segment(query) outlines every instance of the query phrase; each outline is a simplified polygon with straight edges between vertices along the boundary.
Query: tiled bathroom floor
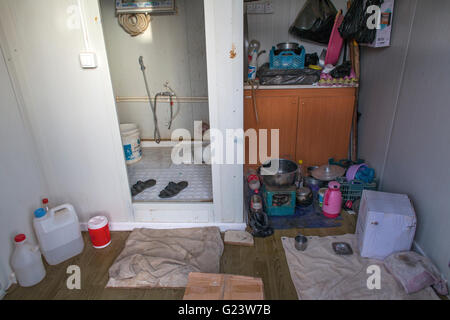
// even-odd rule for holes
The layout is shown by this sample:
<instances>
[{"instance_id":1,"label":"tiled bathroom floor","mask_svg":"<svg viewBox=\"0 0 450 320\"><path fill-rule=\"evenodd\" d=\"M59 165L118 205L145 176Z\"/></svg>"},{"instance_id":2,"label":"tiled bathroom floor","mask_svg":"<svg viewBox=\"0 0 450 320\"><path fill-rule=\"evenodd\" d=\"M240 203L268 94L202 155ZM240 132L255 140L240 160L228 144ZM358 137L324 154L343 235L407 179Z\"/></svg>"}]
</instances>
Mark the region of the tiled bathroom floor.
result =
<instances>
[{"instance_id":1,"label":"tiled bathroom floor","mask_svg":"<svg viewBox=\"0 0 450 320\"><path fill-rule=\"evenodd\" d=\"M133 197L133 201L138 202L172 201L183 202L212 202L212 178L210 165L176 165L171 162L171 154L172 148L168 147L152 147L143 149L143 157L141 161L135 164L128 166L128 175L130 187L140 180L145 181L153 179L157 180L157 185ZM159 193L171 182L177 183L182 181L187 181L190 185L176 196L170 199L163 199L159 198Z\"/></svg>"}]
</instances>

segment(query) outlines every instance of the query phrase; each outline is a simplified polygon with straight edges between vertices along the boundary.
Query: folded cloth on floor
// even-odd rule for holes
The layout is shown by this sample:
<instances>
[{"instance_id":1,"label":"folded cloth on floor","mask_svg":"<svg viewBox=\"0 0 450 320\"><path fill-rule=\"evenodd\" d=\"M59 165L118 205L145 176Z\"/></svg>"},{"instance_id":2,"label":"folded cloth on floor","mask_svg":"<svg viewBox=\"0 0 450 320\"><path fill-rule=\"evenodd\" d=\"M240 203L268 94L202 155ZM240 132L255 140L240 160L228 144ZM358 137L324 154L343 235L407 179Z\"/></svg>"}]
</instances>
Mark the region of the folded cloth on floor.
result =
<instances>
[{"instance_id":1,"label":"folded cloth on floor","mask_svg":"<svg viewBox=\"0 0 450 320\"><path fill-rule=\"evenodd\" d=\"M440 295L448 295L448 290L446 282L441 275L439 271L428 258L412 251L405 251L403 252L397 252L389 256L384 260L384 264L387 269L398 281L404 288L407 293L413 293L421 290L427 287L432 286Z\"/></svg>"},{"instance_id":2,"label":"folded cloth on floor","mask_svg":"<svg viewBox=\"0 0 450 320\"><path fill-rule=\"evenodd\" d=\"M298 251L295 247L295 240L291 238L281 238L290 272L299 300L419 300L434 300L439 298L430 287L413 294L408 295L403 288L387 270L383 265L383 261L363 258L359 254L356 235L349 235L325 237L308 237L308 248L304 251ZM332 242L345 242L351 245L354 255L335 255L332 246ZM376 269L380 271L379 275L380 285L377 290Z\"/></svg>"},{"instance_id":3,"label":"folded cloth on floor","mask_svg":"<svg viewBox=\"0 0 450 320\"><path fill-rule=\"evenodd\" d=\"M220 260L224 247L219 228L215 227L201 228L165 230L143 229L135 229L130 235L123 250L109 270L109 279L107 287L118 287L125 288L148 287L181 288L187 285L189 272L220 273Z\"/></svg>"}]
</instances>

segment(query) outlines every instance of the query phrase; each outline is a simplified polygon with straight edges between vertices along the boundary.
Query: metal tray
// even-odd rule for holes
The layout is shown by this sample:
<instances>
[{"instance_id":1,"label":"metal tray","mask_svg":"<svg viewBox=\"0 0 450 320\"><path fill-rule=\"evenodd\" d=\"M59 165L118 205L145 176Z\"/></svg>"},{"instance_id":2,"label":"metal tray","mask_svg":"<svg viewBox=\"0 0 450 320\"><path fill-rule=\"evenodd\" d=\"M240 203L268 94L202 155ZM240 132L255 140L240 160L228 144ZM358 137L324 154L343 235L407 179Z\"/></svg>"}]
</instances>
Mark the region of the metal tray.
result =
<instances>
[{"instance_id":1,"label":"metal tray","mask_svg":"<svg viewBox=\"0 0 450 320\"><path fill-rule=\"evenodd\" d=\"M352 255L353 253L353 251L351 247L348 243L342 242L334 242L336 243L332 243L333 250L334 250L336 254L341 255Z\"/></svg>"}]
</instances>

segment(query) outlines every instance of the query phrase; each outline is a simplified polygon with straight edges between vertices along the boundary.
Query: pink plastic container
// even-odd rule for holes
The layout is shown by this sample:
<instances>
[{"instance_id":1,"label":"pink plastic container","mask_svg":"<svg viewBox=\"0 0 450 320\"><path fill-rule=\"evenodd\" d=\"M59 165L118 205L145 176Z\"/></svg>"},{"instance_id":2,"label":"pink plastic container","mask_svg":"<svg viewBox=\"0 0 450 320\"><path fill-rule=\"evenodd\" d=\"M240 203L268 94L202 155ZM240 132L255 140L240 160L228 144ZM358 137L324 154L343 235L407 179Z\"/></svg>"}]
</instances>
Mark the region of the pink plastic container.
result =
<instances>
[{"instance_id":1,"label":"pink plastic container","mask_svg":"<svg viewBox=\"0 0 450 320\"><path fill-rule=\"evenodd\" d=\"M323 205L323 214L328 218L337 218L341 212L342 204L342 194L340 190L340 185L337 181L333 181L329 183L327 192L325 194Z\"/></svg>"},{"instance_id":2,"label":"pink plastic container","mask_svg":"<svg viewBox=\"0 0 450 320\"><path fill-rule=\"evenodd\" d=\"M339 32L338 29L341 25L343 21L344 17L340 11L336 17L335 21L330 38L330 39L325 60L325 65L330 64L335 65L338 63L339 59L342 49L344 41Z\"/></svg>"}]
</instances>

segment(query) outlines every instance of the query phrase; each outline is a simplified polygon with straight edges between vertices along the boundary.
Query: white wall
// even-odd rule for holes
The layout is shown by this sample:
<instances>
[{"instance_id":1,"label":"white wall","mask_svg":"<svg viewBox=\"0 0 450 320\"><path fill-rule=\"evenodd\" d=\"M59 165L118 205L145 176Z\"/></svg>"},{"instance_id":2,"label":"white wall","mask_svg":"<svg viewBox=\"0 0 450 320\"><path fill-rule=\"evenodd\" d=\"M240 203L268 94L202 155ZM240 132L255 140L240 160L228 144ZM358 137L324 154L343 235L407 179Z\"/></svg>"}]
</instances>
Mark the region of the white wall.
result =
<instances>
[{"instance_id":1,"label":"white wall","mask_svg":"<svg viewBox=\"0 0 450 320\"><path fill-rule=\"evenodd\" d=\"M281 42L297 42L304 46L307 53L312 53L317 52L319 56L322 50L327 48L327 46L301 40L289 34L289 29L295 20L298 14L307 0L269 0L273 4L274 14L248 14L249 36L249 41L254 39L260 41L261 45L261 50L267 50L266 54L262 55L259 61L260 65L265 62L269 62L269 54L272 47ZM337 10L342 9L345 14L347 0L332 0ZM259 1L263 3L268 1Z\"/></svg>"},{"instance_id":2,"label":"white wall","mask_svg":"<svg viewBox=\"0 0 450 320\"><path fill-rule=\"evenodd\" d=\"M394 13L394 27L391 47L384 49L373 49L365 48L362 52L361 108L362 116L360 126L360 156L369 161L381 176L381 189L385 191L408 194L413 201L418 217L418 226L415 240L417 245L439 268L450 281L450 215L448 203L449 196L450 174L448 167L450 160L450 95L448 80L450 69L448 34L450 33L450 2L441 0L426 1L422 0L412 1L397 1Z\"/></svg>"},{"instance_id":3,"label":"white wall","mask_svg":"<svg viewBox=\"0 0 450 320\"><path fill-rule=\"evenodd\" d=\"M129 221L133 219L130 193L128 187L126 171L105 47L97 1L83 0L89 39L93 50L97 53L99 68L92 70L84 70L80 68L78 54L85 50L82 29L73 27L73 14L70 9L79 2L75 0L47 0L43 1L23 0L19 1L11 0L1 2L0 16L10 50L12 62L17 72L17 78L24 97L25 112L31 123L31 129L49 188L48 193L53 204L72 203L75 207L81 221L85 222L92 216L100 212L110 216L114 222ZM26 173L16 176L15 181L27 181Z\"/></svg>"},{"instance_id":4,"label":"white wall","mask_svg":"<svg viewBox=\"0 0 450 320\"><path fill-rule=\"evenodd\" d=\"M12 253L14 236L20 233L25 233L29 241L36 244L31 222L34 210L39 207L41 198L47 195L47 187L42 176L38 158L28 126L28 120L19 105L8 71L3 51L7 52L2 44L0 51L0 144L1 153L0 162L0 284L0 297L9 284L9 277L12 271L10 265L10 258ZM0 25L0 39L2 38Z\"/></svg>"},{"instance_id":5,"label":"white wall","mask_svg":"<svg viewBox=\"0 0 450 320\"><path fill-rule=\"evenodd\" d=\"M115 14L115 2L110 0L100 0L102 20L107 49L109 62L115 95L123 97L147 97L142 74L138 62L138 56L143 55L147 68L147 74L152 95L166 90L163 85L167 80L179 97L208 97L207 81L205 30L203 0L176 0L177 15L169 15L153 16L149 27L145 33L133 38L122 29ZM172 130L168 130L167 124L170 118L168 103L158 102L158 109L159 127L163 139L171 139L171 131L178 128L189 129L193 135L193 121L202 121L209 122L208 103L180 103L180 113L173 123ZM153 117L148 102L122 102L117 104L120 123L137 123L141 131L141 137L145 139L154 139L154 130Z\"/></svg>"},{"instance_id":6,"label":"white wall","mask_svg":"<svg viewBox=\"0 0 450 320\"><path fill-rule=\"evenodd\" d=\"M121 222L133 222L132 206L111 81L109 72L98 3L90 0L81 0L85 8L86 21L91 50L96 52L99 66L93 70L81 70L77 55L85 49L82 30L73 27L73 6L77 4L77 0L14 1L8 0L0 2L0 20L4 29L9 52L24 99L25 112L30 121L30 126L44 175L49 186L48 194L53 204L68 202L74 205L82 222L86 222L90 217L101 212L109 216L114 225ZM243 84L242 80L243 58L243 0L224 1L220 0L207 0L205 4L208 74L209 96L212 100L210 110L211 126L222 130L243 127ZM214 222L243 222L242 165L213 165ZM236 57L230 57L230 50L236 50ZM243 141L237 141L237 148L243 148Z\"/></svg>"},{"instance_id":7,"label":"white wall","mask_svg":"<svg viewBox=\"0 0 450 320\"><path fill-rule=\"evenodd\" d=\"M208 79L211 127L220 130L224 136L227 129L243 129L243 79L242 74L244 58L243 37L243 0L206 0L205 5L207 54L208 68ZM216 221L241 223L244 221L243 214L243 181L242 177L243 165L224 165L212 164L214 207ZM243 141L236 140L233 147L237 150L243 151Z\"/></svg>"},{"instance_id":8,"label":"white wall","mask_svg":"<svg viewBox=\"0 0 450 320\"><path fill-rule=\"evenodd\" d=\"M361 46L361 72L359 110L362 114L359 124L360 128L359 137L359 154L374 167L379 177L383 176L384 163L394 118L395 109L402 81L415 7L416 1L403 1L396 4L393 20L393 29L391 37L391 47L376 49Z\"/></svg>"}]
</instances>

